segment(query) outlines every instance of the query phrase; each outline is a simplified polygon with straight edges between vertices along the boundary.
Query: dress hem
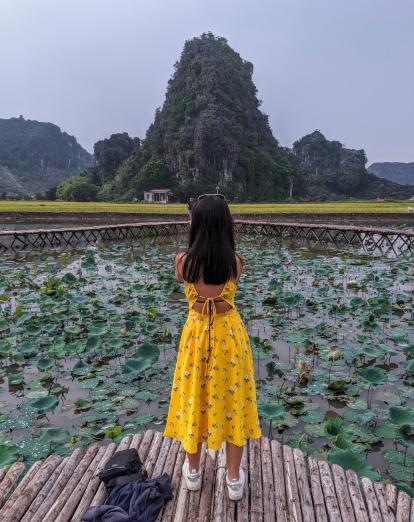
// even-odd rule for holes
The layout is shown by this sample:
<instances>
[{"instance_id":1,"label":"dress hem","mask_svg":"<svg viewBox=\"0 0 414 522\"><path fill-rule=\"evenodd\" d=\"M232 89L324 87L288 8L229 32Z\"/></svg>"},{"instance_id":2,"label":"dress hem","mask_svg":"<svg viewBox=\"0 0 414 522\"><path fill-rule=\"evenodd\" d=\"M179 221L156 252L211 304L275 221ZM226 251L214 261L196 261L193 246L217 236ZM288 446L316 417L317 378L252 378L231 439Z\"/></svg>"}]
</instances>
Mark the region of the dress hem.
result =
<instances>
[{"instance_id":1,"label":"dress hem","mask_svg":"<svg viewBox=\"0 0 414 522\"><path fill-rule=\"evenodd\" d=\"M262 438L263 434L261 431L260 435L254 436L250 436L246 437L244 443L242 444L238 444L232 441L225 438L222 439L220 445L216 447L213 445L214 446L209 446L207 441L202 439L196 441L196 445L197 447L199 443L206 443L207 445L206 449L213 450L217 451L221 449L223 442L227 442L239 447L244 447L249 439L257 439ZM193 454L197 453L197 450L194 452L189 451L185 448L183 443L181 439L177 437L165 435L163 434L164 437L171 438L179 441L182 445L184 450L188 453Z\"/></svg>"}]
</instances>

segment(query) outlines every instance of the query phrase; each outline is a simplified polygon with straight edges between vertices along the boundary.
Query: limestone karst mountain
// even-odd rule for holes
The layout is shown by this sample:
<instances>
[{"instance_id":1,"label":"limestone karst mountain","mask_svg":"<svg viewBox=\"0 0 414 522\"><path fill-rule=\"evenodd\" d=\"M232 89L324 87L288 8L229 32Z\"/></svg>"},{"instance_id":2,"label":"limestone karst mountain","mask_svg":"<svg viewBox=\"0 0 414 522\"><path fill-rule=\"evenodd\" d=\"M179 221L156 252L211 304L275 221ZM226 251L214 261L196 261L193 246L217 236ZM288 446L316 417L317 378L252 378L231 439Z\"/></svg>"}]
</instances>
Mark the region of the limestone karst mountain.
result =
<instances>
[{"instance_id":1,"label":"limestone karst mountain","mask_svg":"<svg viewBox=\"0 0 414 522\"><path fill-rule=\"evenodd\" d=\"M40 193L81 172L92 165L92 156L78 144L75 138L64 132L54 124L24 119L22 116L18 118L0 119L0 194L17 195Z\"/></svg>"},{"instance_id":2,"label":"limestone karst mountain","mask_svg":"<svg viewBox=\"0 0 414 522\"><path fill-rule=\"evenodd\" d=\"M351 197L358 198L395 198L402 199L410 197L414 192L412 188L380 178L366 170L366 155L364 149L356 150L346 148L338 141L330 141L319 131L317 130L295 142L293 146L293 151L297 160L297 167L303 175L304 189L306 199L322 200L342 199Z\"/></svg>"},{"instance_id":3,"label":"limestone karst mountain","mask_svg":"<svg viewBox=\"0 0 414 522\"><path fill-rule=\"evenodd\" d=\"M407 163L399 162L379 162L371 164L368 168L368 171L372 173L381 178L384 178L401 184L414 185L414 162Z\"/></svg>"},{"instance_id":4,"label":"limestone karst mountain","mask_svg":"<svg viewBox=\"0 0 414 522\"><path fill-rule=\"evenodd\" d=\"M123 167L113 184L113 191L139 197L145 188L155 188L159 185L175 187L176 194L182 197L200 190L214 190L217 185L232 199L245 200L284 200L294 188L295 176L292 155L278 144L271 131L267 116L261 112L256 88L252 80L253 64L244 60L228 44L226 39L207 33L186 42L172 77L169 81L163 106L156 111L154 122L149 128L141 146Z\"/></svg>"}]
</instances>

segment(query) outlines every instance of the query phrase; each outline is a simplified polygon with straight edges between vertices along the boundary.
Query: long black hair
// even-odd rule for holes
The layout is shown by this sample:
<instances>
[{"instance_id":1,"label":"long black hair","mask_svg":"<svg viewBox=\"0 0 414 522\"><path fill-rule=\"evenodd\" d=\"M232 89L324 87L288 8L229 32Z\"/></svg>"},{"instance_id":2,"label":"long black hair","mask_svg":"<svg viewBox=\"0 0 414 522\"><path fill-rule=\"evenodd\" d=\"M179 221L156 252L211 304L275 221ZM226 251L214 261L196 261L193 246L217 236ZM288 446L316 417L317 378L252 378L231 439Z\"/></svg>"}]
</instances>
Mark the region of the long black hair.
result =
<instances>
[{"instance_id":1,"label":"long black hair","mask_svg":"<svg viewBox=\"0 0 414 522\"><path fill-rule=\"evenodd\" d=\"M225 200L215 196L208 196L195 202L192 212L188 247L183 266L183 277L187 282L196 283L202 275L205 284L223 284L233 277L237 278L237 266L235 254L234 223L228 206Z\"/></svg>"}]
</instances>

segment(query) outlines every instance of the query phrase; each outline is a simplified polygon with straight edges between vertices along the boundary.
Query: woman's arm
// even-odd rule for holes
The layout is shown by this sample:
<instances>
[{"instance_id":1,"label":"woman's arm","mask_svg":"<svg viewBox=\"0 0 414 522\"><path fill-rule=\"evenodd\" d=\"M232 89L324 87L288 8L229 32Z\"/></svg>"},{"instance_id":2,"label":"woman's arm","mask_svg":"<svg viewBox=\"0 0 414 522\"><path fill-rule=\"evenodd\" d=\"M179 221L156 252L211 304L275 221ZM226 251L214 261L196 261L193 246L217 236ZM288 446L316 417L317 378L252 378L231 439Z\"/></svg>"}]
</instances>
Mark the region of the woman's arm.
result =
<instances>
[{"instance_id":1,"label":"woman's arm","mask_svg":"<svg viewBox=\"0 0 414 522\"><path fill-rule=\"evenodd\" d=\"M175 274L178 281L183 282L184 282L182 271L182 263L185 252L178 252L175 257Z\"/></svg>"},{"instance_id":2,"label":"woman's arm","mask_svg":"<svg viewBox=\"0 0 414 522\"><path fill-rule=\"evenodd\" d=\"M241 256L237 253L236 254L236 260L238 276L237 275L236 284L239 280L243 269L243 260Z\"/></svg>"}]
</instances>

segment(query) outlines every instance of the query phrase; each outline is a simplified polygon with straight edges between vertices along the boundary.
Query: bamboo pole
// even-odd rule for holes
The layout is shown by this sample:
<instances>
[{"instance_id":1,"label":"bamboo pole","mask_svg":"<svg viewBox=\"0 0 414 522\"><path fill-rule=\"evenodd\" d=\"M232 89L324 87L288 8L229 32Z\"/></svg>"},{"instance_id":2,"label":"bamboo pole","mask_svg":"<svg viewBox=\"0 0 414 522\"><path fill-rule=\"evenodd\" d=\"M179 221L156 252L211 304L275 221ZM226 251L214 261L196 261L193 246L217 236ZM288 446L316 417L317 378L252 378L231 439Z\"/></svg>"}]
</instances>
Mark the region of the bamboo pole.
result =
<instances>
[{"instance_id":1,"label":"bamboo pole","mask_svg":"<svg viewBox=\"0 0 414 522\"><path fill-rule=\"evenodd\" d=\"M91 462L98 451L98 446L95 444L90 446L76 468L54 503L45 516L43 522L56 522L57 518L62 511L63 508L76 486L87 470Z\"/></svg>"},{"instance_id":2,"label":"bamboo pole","mask_svg":"<svg viewBox=\"0 0 414 522\"><path fill-rule=\"evenodd\" d=\"M43 461L38 461L34 462L32 466L24 476L13 492L9 497L6 503L9 506L20 494L42 466ZM5 512L6 508L5 504L1 510L0 508L0 515Z\"/></svg>"},{"instance_id":3,"label":"bamboo pole","mask_svg":"<svg viewBox=\"0 0 414 522\"><path fill-rule=\"evenodd\" d=\"M23 517L20 522L34 522L34 515L35 513L45 500L48 495L53 487L53 486L67 464L69 457L65 457L60 463L52 474L39 492L34 500L31 504Z\"/></svg>"},{"instance_id":4,"label":"bamboo pole","mask_svg":"<svg viewBox=\"0 0 414 522\"><path fill-rule=\"evenodd\" d=\"M5 475L0 485L0 508L4 503L8 495L12 490L15 484L23 471L25 467L24 462L17 462L11 465L11 466Z\"/></svg>"},{"instance_id":5,"label":"bamboo pole","mask_svg":"<svg viewBox=\"0 0 414 522\"><path fill-rule=\"evenodd\" d=\"M100 484L99 474L103 469L105 465L112 456L115 451L116 447L116 443L110 443L107 447L101 459L97 465L94 473L92 478L89 482L78 505L74 514L71 519L71 522L80 522L83 515L89 507L94 496Z\"/></svg>"},{"instance_id":6,"label":"bamboo pole","mask_svg":"<svg viewBox=\"0 0 414 522\"><path fill-rule=\"evenodd\" d=\"M85 452L84 449L80 447L76 449L68 459L64 467L44 499L40 504L33 506L32 514L30 519L26 522L43 522L47 513L65 487L67 483L72 476L78 465L83 457Z\"/></svg>"},{"instance_id":7,"label":"bamboo pole","mask_svg":"<svg viewBox=\"0 0 414 522\"><path fill-rule=\"evenodd\" d=\"M16 521L20 520L36 496L50 476L60 463L63 460L61 456L51 454L44 462L32 479L26 486L23 491L10 502L5 504L9 506L2 515L6 521Z\"/></svg>"},{"instance_id":8,"label":"bamboo pole","mask_svg":"<svg viewBox=\"0 0 414 522\"><path fill-rule=\"evenodd\" d=\"M91 461L87 469L78 482L64 505L64 507L56 517L54 522L68 522L72 519L72 515L82 500L83 495L95 472L96 468L102 459L108 448L101 446Z\"/></svg>"}]
</instances>

